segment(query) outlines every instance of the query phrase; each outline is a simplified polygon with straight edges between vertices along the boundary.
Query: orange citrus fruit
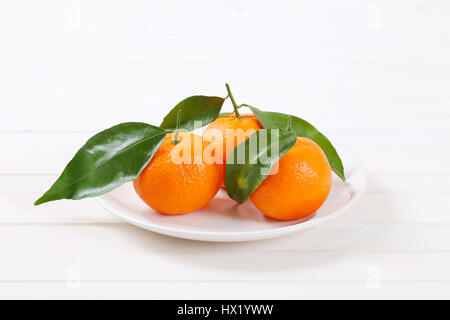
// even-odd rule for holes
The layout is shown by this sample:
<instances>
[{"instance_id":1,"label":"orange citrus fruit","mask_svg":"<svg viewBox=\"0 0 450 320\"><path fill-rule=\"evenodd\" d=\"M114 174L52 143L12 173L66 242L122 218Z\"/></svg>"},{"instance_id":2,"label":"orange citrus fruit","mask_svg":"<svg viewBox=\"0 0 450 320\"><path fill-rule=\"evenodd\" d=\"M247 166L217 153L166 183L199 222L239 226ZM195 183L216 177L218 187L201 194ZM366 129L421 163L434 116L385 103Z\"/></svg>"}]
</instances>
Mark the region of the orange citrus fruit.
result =
<instances>
[{"instance_id":1,"label":"orange citrus fruit","mask_svg":"<svg viewBox=\"0 0 450 320\"><path fill-rule=\"evenodd\" d=\"M250 197L254 205L265 215L272 218L280 220L291 220L305 218L311 215L318 210L327 198L331 188L332 182L332 172L328 161L322 149L313 141L309 139L298 137L295 146L290 150L280 159L277 173L268 176Z\"/></svg>"},{"instance_id":2,"label":"orange citrus fruit","mask_svg":"<svg viewBox=\"0 0 450 320\"><path fill-rule=\"evenodd\" d=\"M237 118L235 114L226 116L219 117L208 126L203 136L207 140L217 144L223 144L223 163L226 163L226 160L236 146L246 140L255 132L263 128L262 126L254 114L244 114Z\"/></svg>"},{"instance_id":3,"label":"orange citrus fruit","mask_svg":"<svg viewBox=\"0 0 450 320\"><path fill-rule=\"evenodd\" d=\"M208 204L218 191L224 180L224 165L210 161L204 157L204 152L210 143L204 140L200 135L179 132L179 143L173 143L175 133L166 135L167 136L147 167L134 182L134 186L137 193L147 205L159 212L167 214L182 214L194 211L202 208Z\"/></svg>"}]
</instances>

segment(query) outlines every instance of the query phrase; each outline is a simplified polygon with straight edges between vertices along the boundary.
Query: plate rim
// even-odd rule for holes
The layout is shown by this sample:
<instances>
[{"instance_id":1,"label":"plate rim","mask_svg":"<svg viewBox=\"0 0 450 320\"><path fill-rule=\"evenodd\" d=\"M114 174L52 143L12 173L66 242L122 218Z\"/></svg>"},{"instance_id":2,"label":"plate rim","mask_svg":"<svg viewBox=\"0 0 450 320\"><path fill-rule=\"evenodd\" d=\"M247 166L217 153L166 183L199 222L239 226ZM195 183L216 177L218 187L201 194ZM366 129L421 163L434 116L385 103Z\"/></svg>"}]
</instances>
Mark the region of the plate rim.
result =
<instances>
[{"instance_id":1,"label":"plate rim","mask_svg":"<svg viewBox=\"0 0 450 320\"><path fill-rule=\"evenodd\" d=\"M168 236L184 239L201 241L218 242L228 242L253 241L273 238L290 234L297 231L315 226L329 221L340 215L354 205L362 196L365 192L367 185L367 172L361 160L352 152L340 148L341 154L345 154L349 158L351 157L356 169L354 174L358 174L359 179L359 188L353 191L352 197L345 205L325 216L315 219L311 219L291 225L266 230L229 232L223 231L207 231L185 230L173 227L156 224L150 221L144 224L135 218L121 212L111 205L106 198L107 194L95 198L101 207L128 223L150 231ZM347 184L348 180L343 183ZM347 178L350 179L352 175Z\"/></svg>"}]
</instances>

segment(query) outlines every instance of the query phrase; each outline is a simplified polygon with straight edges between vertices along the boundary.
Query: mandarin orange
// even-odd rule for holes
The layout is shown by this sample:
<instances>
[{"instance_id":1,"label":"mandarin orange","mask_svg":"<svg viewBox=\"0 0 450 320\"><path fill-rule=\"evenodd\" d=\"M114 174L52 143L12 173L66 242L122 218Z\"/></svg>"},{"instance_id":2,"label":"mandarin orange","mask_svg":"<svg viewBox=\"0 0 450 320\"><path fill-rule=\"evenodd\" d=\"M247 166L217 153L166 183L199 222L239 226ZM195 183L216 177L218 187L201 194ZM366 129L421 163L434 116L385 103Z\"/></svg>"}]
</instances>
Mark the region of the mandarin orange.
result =
<instances>
[{"instance_id":1,"label":"mandarin orange","mask_svg":"<svg viewBox=\"0 0 450 320\"><path fill-rule=\"evenodd\" d=\"M228 157L237 145L245 141L255 132L263 128L262 126L254 114L245 114L238 116L234 115L219 117L208 126L203 136L207 140L215 144L223 144L223 163L225 163Z\"/></svg>"},{"instance_id":2,"label":"mandarin orange","mask_svg":"<svg viewBox=\"0 0 450 320\"><path fill-rule=\"evenodd\" d=\"M298 137L296 143L293 148L286 153L279 161L278 172L268 176L254 192L250 198L254 205L265 215L272 218L280 220L291 220L305 218L316 212L326 200L331 189L332 181L332 172L328 161L322 149L313 141L309 139Z\"/></svg>"},{"instance_id":3,"label":"mandarin orange","mask_svg":"<svg viewBox=\"0 0 450 320\"><path fill-rule=\"evenodd\" d=\"M178 143L173 142L175 134L168 134L149 164L134 182L134 186L137 193L147 205L159 212L167 214L182 214L198 210L206 206L219 190L224 180L224 165L206 160L203 153L210 143L204 140L201 136L189 133L179 133Z\"/></svg>"}]
</instances>

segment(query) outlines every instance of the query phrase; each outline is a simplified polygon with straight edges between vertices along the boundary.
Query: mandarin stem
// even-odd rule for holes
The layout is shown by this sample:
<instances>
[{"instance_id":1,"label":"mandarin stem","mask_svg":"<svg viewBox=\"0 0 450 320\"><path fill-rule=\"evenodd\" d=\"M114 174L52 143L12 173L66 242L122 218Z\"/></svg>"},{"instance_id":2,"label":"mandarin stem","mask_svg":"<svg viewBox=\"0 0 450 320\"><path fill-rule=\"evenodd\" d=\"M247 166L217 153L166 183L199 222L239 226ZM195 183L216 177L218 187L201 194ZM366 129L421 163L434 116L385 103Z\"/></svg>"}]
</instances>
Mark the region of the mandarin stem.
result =
<instances>
[{"instance_id":1,"label":"mandarin stem","mask_svg":"<svg viewBox=\"0 0 450 320\"><path fill-rule=\"evenodd\" d=\"M228 92L228 95L233 105L234 109L234 111L236 118L241 118L241 115L239 114L238 107L231 92L231 91L230 87L228 83L225 84Z\"/></svg>"},{"instance_id":2,"label":"mandarin stem","mask_svg":"<svg viewBox=\"0 0 450 320\"><path fill-rule=\"evenodd\" d=\"M290 131L292 131L292 122L291 117L289 114L288 119L287 130Z\"/></svg>"},{"instance_id":3,"label":"mandarin stem","mask_svg":"<svg viewBox=\"0 0 450 320\"><path fill-rule=\"evenodd\" d=\"M177 117L176 128L174 136L172 140L173 145L174 144L178 144L180 142L179 139L179 130L181 119L181 114L182 110L178 110Z\"/></svg>"}]
</instances>

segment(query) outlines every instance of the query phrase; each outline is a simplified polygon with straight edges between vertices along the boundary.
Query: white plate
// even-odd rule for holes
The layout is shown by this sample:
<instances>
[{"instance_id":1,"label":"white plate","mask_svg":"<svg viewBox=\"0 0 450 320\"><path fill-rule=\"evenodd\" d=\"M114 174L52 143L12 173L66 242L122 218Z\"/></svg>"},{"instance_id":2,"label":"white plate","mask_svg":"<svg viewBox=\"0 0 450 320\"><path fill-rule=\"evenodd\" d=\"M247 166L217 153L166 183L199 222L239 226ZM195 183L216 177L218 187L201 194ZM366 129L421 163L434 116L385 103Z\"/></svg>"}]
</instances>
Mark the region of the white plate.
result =
<instances>
[{"instance_id":1,"label":"white plate","mask_svg":"<svg viewBox=\"0 0 450 320\"><path fill-rule=\"evenodd\" d=\"M100 204L107 210L124 220L137 226L162 234L179 238L204 241L228 242L237 241L248 241L272 238L287 235L322 223L336 217L354 205L364 192L366 184L366 173L360 161L350 153L341 151L340 155L343 161L347 178L345 183L333 174L333 185L329 197L320 209L309 219L290 221L279 221L264 217L249 201L240 206L236 206L234 201L229 198L224 190L220 190L218 194L207 207L192 213L184 215L171 216L158 213L147 206L136 194L131 183L126 184L110 193L97 198Z\"/></svg>"}]
</instances>

